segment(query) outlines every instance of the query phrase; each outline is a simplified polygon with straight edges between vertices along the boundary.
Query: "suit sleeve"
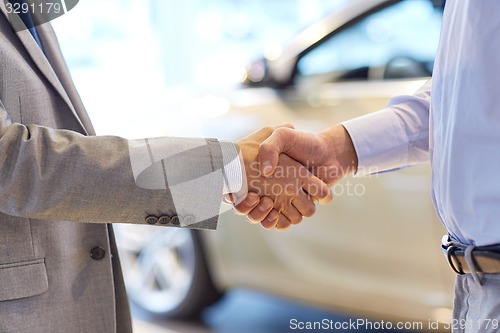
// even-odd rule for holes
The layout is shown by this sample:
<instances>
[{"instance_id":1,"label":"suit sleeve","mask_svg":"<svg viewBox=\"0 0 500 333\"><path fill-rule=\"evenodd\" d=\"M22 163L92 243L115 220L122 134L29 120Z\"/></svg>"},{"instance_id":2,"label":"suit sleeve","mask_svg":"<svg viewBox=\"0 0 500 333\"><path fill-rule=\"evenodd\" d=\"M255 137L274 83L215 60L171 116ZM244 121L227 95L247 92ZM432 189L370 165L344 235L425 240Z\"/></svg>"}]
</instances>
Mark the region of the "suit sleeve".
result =
<instances>
[{"instance_id":1,"label":"suit sleeve","mask_svg":"<svg viewBox=\"0 0 500 333\"><path fill-rule=\"evenodd\" d=\"M351 137L358 156L358 175L363 175L391 170L429 161L429 121L432 81L428 80L413 96L401 96L393 98L386 109L342 123Z\"/></svg>"},{"instance_id":2,"label":"suit sleeve","mask_svg":"<svg viewBox=\"0 0 500 333\"><path fill-rule=\"evenodd\" d=\"M223 183L222 173L223 161L221 149L217 139L158 138L131 141L116 137L87 137L72 131L58 130L40 126L13 123L0 101L0 211L9 215L36 219L96 223L129 223L140 224L157 222L153 217L180 217L175 225L193 228L215 229L220 208Z\"/></svg>"}]
</instances>

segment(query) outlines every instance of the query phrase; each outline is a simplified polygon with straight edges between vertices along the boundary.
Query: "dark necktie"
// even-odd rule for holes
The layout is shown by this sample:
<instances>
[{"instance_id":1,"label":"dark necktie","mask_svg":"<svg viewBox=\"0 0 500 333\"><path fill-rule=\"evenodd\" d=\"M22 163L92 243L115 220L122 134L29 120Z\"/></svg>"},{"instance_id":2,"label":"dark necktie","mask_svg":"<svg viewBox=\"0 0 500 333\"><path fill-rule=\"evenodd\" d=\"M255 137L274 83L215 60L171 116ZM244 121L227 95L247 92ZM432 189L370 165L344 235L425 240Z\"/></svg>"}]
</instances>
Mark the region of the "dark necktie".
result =
<instances>
[{"instance_id":1,"label":"dark necktie","mask_svg":"<svg viewBox=\"0 0 500 333\"><path fill-rule=\"evenodd\" d=\"M30 10L26 11L20 10L18 14L21 19L24 23L30 32L36 42L43 51L43 48L35 27L31 14ZM26 5L27 1L28 0L9 0L10 3L14 4L18 4L21 6L24 2ZM32 7L28 6L29 10Z\"/></svg>"}]
</instances>

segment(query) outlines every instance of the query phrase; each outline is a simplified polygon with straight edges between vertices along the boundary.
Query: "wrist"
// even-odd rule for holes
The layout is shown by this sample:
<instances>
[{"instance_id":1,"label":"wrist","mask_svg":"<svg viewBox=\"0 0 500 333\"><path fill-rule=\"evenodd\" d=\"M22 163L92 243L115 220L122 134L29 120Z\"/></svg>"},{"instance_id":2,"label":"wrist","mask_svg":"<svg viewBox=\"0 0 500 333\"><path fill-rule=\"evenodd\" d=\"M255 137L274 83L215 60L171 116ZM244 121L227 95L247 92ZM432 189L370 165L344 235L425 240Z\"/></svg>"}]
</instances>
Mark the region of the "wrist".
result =
<instances>
[{"instance_id":1,"label":"wrist","mask_svg":"<svg viewBox=\"0 0 500 333\"><path fill-rule=\"evenodd\" d=\"M352 140L347 130L341 125L337 125L320 133L321 136L325 145L332 154L331 156L335 159L339 167L343 174L357 173L358 163L358 157Z\"/></svg>"}]
</instances>

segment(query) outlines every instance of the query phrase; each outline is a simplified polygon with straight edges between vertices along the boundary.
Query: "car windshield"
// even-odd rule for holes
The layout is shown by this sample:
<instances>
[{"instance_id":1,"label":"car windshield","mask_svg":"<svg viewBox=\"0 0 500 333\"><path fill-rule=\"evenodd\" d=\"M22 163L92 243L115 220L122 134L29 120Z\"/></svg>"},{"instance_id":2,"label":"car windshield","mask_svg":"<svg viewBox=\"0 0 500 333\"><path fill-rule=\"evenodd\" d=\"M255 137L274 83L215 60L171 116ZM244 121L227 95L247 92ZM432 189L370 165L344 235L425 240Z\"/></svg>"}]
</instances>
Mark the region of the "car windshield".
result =
<instances>
[{"instance_id":1,"label":"car windshield","mask_svg":"<svg viewBox=\"0 0 500 333\"><path fill-rule=\"evenodd\" d=\"M337 79L369 79L370 71L379 68L384 71L379 78L405 78L431 75L432 66L439 39L442 16L442 8L438 7L430 0L402 1L369 15L337 33L301 58L298 63L298 71L302 76L329 75L334 79L337 72Z\"/></svg>"}]
</instances>

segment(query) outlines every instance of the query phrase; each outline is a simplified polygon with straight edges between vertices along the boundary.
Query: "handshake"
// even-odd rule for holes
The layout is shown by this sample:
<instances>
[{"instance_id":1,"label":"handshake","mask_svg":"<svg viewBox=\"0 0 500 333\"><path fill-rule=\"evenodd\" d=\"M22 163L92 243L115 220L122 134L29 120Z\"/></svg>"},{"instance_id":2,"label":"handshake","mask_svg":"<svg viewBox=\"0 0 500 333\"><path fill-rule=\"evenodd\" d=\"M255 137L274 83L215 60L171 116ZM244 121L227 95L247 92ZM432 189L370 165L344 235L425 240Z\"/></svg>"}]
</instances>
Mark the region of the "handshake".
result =
<instances>
[{"instance_id":1,"label":"handshake","mask_svg":"<svg viewBox=\"0 0 500 333\"><path fill-rule=\"evenodd\" d=\"M326 204L332 200L330 187L347 174L355 172L357 168L357 156L352 141L344 127L339 125L318 133L295 130L290 124L273 128L264 128L236 142L240 152L240 158L246 179L242 182L247 185L237 193L233 193L225 196L225 201L234 205L236 213L246 215L251 223L260 223L265 229L285 230L294 224L300 223L304 217L311 217L315 212L315 203Z\"/></svg>"}]
</instances>

